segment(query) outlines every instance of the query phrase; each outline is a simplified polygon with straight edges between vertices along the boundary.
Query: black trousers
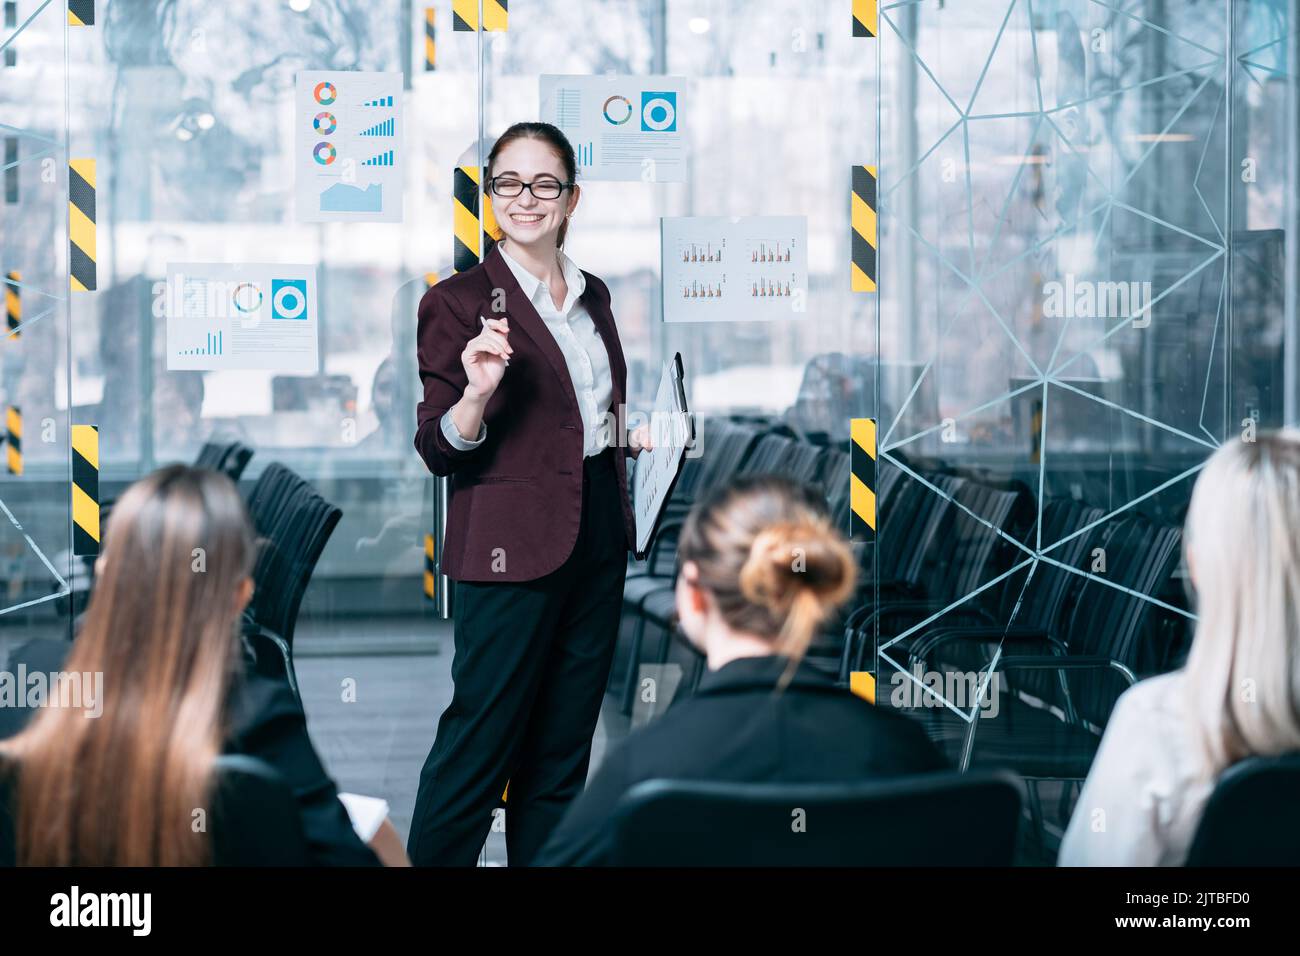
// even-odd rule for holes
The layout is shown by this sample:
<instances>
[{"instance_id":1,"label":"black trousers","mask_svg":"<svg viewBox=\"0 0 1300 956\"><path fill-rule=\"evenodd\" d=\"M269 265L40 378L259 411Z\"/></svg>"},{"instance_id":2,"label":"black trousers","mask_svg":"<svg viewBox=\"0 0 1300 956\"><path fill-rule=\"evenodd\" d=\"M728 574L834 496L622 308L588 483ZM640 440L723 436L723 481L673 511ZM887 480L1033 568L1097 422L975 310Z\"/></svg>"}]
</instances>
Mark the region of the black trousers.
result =
<instances>
[{"instance_id":1,"label":"black trousers","mask_svg":"<svg viewBox=\"0 0 1300 956\"><path fill-rule=\"evenodd\" d=\"M454 597L453 700L440 717L435 742L423 766L408 843L408 854L415 865L474 865L508 780L505 826L509 865L529 865L571 802L585 786L593 737L617 639L626 566L626 540L612 449L584 462L582 518L573 553L559 569L537 580L522 583L456 582Z\"/></svg>"}]
</instances>

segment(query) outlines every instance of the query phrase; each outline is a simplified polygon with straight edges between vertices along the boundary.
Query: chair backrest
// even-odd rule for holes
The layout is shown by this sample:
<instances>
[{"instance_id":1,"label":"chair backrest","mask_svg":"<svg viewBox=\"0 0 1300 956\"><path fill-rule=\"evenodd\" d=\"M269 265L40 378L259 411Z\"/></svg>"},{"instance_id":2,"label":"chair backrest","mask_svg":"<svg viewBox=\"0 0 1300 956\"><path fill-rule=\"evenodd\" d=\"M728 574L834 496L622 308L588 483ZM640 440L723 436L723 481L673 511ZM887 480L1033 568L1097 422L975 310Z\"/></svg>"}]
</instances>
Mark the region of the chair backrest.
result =
<instances>
[{"instance_id":1,"label":"chair backrest","mask_svg":"<svg viewBox=\"0 0 1300 956\"><path fill-rule=\"evenodd\" d=\"M1104 534L1093 542L1104 551L1105 571L1087 580L1079 594L1064 639L1071 655L1104 655L1140 673L1143 657L1163 657L1142 646L1140 638L1150 635L1154 607L1148 599L1160 593L1179 562L1181 533L1175 526L1155 524L1140 515L1128 515L1108 523ZM1097 728L1104 727L1117 697L1126 687L1112 671L1076 672L1067 678L1077 715ZM1084 553L1085 571L1091 573L1092 551Z\"/></svg>"},{"instance_id":2,"label":"chair backrest","mask_svg":"<svg viewBox=\"0 0 1300 956\"><path fill-rule=\"evenodd\" d=\"M881 543L886 551L892 546L898 553L894 569L898 579L919 586L937 535L948 532L956 509L952 503L968 479L943 474L926 477L935 488L927 487L919 482L911 482L918 486L922 497L913 527L903 540L885 541Z\"/></svg>"},{"instance_id":3,"label":"chair backrest","mask_svg":"<svg viewBox=\"0 0 1300 956\"><path fill-rule=\"evenodd\" d=\"M1187 866L1300 866L1300 820L1295 811L1300 796L1300 752L1277 757L1253 757L1239 762L1224 772L1207 802L1186 859Z\"/></svg>"},{"instance_id":4,"label":"chair backrest","mask_svg":"<svg viewBox=\"0 0 1300 956\"><path fill-rule=\"evenodd\" d=\"M1067 605L1085 581L1081 576L1044 561L1036 567L1034 581L1026 588L1009 588L1006 593L1007 603L1000 618L1007 621L1015 610L1014 625L1056 631ZM1044 504L1040 515L1042 548L1051 548L1047 555L1063 564L1082 571L1089 569L1083 558L1090 555L1092 542L1102 534L1100 527L1075 534L1103 517L1102 510L1068 498L1048 498ZM1036 523L1027 530L1027 545L1038 547L1039 529ZM1057 542L1064 542L1053 548Z\"/></svg>"},{"instance_id":5,"label":"chair backrest","mask_svg":"<svg viewBox=\"0 0 1300 956\"><path fill-rule=\"evenodd\" d=\"M244 755L220 755L216 761L216 782L213 793L211 827L214 864L221 866L306 866L312 863L298 803L287 783L266 763Z\"/></svg>"},{"instance_id":6,"label":"chair backrest","mask_svg":"<svg viewBox=\"0 0 1300 956\"><path fill-rule=\"evenodd\" d=\"M233 481L238 482L252 457L254 453L253 449L239 442L233 442L227 450L219 467Z\"/></svg>"},{"instance_id":7,"label":"chair backrest","mask_svg":"<svg viewBox=\"0 0 1300 956\"><path fill-rule=\"evenodd\" d=\"M255 592L250 608L256 624L275 632L291 647L299 609L313 570L342 513L338 507L326 501L304 480L280 463L271 463L263 473L249 495L248 505L251 518L262 542L254 572Z\"/></svg>"},{"instance_id":8,"label":"chair backrest","mask_svg":"<svg viewBox=\"0 0 1300 956\"><path fill-rule=\"evenodd\" d=\"M232 481L238 481L253 454L253 450L238 440L227 442L208 442L204 444L194 462L194 467L219 471L230 477Z\"/></svg>"},{"instance_id":9,"label":"chair backrest","mask_svg":"<svg viewBox=\"0 0 1300 956\"><path fill-rule=\"evenodd\" d=\"M738 472L752 449L757 443L759 432L754 426L721 421L709 426L703 433L703 443L701 447L701 465L694 490L694 498L699 498L709 491L725 482Z\"/></svg>"},{"instance_id":10,"label":"chair backrest","mask_svg":"<svg viewBox=\"0 0 1300 956\"><path fill-rule=\"evenodd\" d=\"M867 783L759 784L655 780L638 784L621 799L614 812L615 865L636 866L1008 866L1013 860L1021 803L1021 788L1013 776L998 771L964 774L937 773Z\"/></svg>"},{"instance_id":11,"label":"chair backrest","mask_svg":"<svg viewBox=\"0 0 1300 956\"><path fill-rule=\"evenodd\" d=\"M1012 524L1021 496L1020 491L995 487L968 479L956 492L948 528L933 541L932 553L928 558L925 591L927 596L947 602L972 593L1005 570L1005 553L1011 548ZM1017 560L1024 554L1017 552Z\"/></svg>"},{"instance_id":12,"label":"chair backrest","mask_svg":"<svg viewBox=\"0 0 1300 956\"><path fill-rule=\"evenodd\" d=\"M781 472L792 455L797 442L783 435L768 433L759 438L753 449L738 469L740 474L764 474Z\"/></svg>"},{"instance_id":13,"label":"chair backrest","mask_svg":"<svg viewBox=\"0 0 1300 956\"><path fill-rule=\"evenodd\" d=\"M207 828L212 840L212 862L219 866L307 866L311 861L299 805L287 783L266 763L244 755L219 755L214 764L214 783ZM16 859L15 824L10 805L0 806L0 860L10 863ZM11 799L15 785L10 766L0 767L6 774Z\"/></svg>"}]
</instances>

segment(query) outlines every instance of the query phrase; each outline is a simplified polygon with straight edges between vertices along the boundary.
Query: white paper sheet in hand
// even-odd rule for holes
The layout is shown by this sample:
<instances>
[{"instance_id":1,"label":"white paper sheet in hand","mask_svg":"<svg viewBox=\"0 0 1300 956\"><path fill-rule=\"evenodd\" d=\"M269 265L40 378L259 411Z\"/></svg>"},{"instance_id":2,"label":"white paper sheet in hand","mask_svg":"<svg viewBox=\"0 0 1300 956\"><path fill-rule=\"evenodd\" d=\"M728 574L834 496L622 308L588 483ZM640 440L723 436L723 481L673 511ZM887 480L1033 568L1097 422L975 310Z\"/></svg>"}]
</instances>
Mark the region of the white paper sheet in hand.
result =
<instances>
[{"instance_id":1,"label":"white paper sheet in hand","mask_svg":"<svg viewBox=\"0 0 1300 956\"><path fill-rule=\"evenodd\" d=\"M665 364L657 392L650 423L653 448L638 455L633 478L633 505L637 535L637 554L644 554L650 543L658 517L668 497L690 440L691 431L688 414L681 401L683 390L677 371L680 358Z\"/></svg>"},{"instance_id":2,"label":"white paper sheet in hand","mask_svg":"<svg viewBox=\"0 0 1300 956\"><path fill-rule=\"evenodd\" d=\"M368 843L374 836L389 814L389 803L383 799L339 791L338 798L347 811L354 830L362 841Z\"/></svg>"}]
</instances>

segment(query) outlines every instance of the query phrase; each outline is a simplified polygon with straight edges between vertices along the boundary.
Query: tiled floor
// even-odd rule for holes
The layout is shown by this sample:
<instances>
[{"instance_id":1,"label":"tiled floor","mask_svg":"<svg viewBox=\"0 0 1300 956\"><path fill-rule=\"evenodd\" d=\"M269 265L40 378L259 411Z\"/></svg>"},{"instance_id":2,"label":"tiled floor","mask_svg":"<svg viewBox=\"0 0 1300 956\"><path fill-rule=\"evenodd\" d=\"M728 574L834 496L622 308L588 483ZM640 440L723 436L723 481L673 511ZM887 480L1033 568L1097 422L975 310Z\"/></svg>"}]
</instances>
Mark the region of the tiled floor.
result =
<instances>
[{"instance_id":1,"label":"tiled floor","mask_svg":"<svg viewBox=\"0 0 1300 956\"><path fill-rule=\"evenodd\" d=\"M371 622L333 623L327 629L300 623L295 660L297 675L311 735L325 765L341 789L384 798L389 802L391 819L405 841L409 829L420 770L434 739L438 717L451 699L451 622L420 620ZM607 699L594 739L592 769L597 767L609 741L626 735L628 722ZM491 833L486 846L485 863L505 864L504 834ZM405 644L423 645L421 653L402 652ZM362 645L381 653L357 654ZM365 634L366 627L379 628L383 633ZM356 694L344 694L354 685Z\"/></svg>"}]
</instances>

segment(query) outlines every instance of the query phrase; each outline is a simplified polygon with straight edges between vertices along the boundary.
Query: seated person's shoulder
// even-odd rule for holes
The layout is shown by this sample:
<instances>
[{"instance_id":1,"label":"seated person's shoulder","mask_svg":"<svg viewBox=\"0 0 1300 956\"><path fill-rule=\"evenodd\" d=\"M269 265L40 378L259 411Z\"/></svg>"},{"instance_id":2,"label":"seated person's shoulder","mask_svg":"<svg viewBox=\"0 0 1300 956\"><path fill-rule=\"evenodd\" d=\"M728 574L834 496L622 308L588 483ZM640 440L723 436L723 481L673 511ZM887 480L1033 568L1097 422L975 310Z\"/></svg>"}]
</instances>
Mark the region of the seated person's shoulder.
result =
<instances>
[{"instance_id":1,"label":"seated person's shoulder","mask_svg":"<svg viewBox=\"0 0 1300 956\"><path fill-rule=\"evenodd\" d=\"M845 690L837 688L829 693L839 693L838 708L843 715L847 728L857 727L861 739L869 742L872 749L884 759L896 764L899 770L905 772L920 772L949 769L950 765L916 718L892 707L887 700L883 703L873 703Z\"/></svg>"},{"instance_id":2,"label":"seated person's shoulder","mask_svg":"<svg viewBox=\"0 0 1300 956\"><path fill-rule=\"evenodd\" d=\"M1158 763L1164 770L1177 776L1196 776L1200 770L1200 751L1195 742L1191 701L1187 692L1186 677L1181 670L1141 680L1120 695L1108 719L1105 734L1112 746L1118 745L1133 754L1142 753L1141 762L1152 768Z\"/></svg>"},{"instance_id":3,"label":"seated person's shoulder","mask_svg":"<svg viewBox=\"0 0 1300 956\"><path fill-rule=\"evenodd\" d=\"M256 738L259 733L284 721L306 721L301 706L285 682L248 669L235 678L229 691L228 736L232 742L245 742Z\"/></svg>"}]
</instances>

